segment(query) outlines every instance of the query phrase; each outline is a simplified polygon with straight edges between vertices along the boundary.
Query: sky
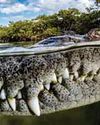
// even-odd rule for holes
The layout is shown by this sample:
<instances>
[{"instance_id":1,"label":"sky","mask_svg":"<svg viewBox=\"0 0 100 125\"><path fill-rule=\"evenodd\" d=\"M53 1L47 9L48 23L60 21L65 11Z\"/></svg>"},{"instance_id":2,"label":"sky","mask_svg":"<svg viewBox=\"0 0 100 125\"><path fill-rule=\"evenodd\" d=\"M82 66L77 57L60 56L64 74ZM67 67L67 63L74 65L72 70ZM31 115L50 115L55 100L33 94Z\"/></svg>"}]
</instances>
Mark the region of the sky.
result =
<instances>
[{"instance_id":1,"label":"sky","mask_svg":"<svg viewBox=\"0 0 100 125\"><path fill-rule=\"evenodd\" d=\"M0 0L0 25L8 25L9 21L17 21L22 20L33 19L38 16L41 15L46 14L46 15L55 13L59 11L60 9L64 9L73 8L73 7L79 9L81 11L86 11L85 8L94 5L94 0Z\"/></svg>"}]
</instances>

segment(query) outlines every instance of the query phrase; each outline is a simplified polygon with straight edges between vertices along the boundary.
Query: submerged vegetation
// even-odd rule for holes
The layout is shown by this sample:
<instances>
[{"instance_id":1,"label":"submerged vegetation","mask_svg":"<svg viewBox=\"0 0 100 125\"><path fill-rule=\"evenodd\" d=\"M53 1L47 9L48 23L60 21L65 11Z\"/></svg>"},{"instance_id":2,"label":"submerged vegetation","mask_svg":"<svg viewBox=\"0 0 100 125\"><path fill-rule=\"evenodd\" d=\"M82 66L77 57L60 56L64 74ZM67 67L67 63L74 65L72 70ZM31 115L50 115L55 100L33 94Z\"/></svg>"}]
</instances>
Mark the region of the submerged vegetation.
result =
<instances>
[{"instance_id":1,"label":"submerged vegetation","mask_svg":"<svg viewBox=\"0 0 100 125\"><path fill-rule=\"evenodd\" d=\"M50 37L48 36L53 36L57 35L66 34L68 30L73 31L75 31L75 33L80 34L84 34L91 30L91 29L96 28L100 28L100 11L96 10L86 12L88 13L83 13L76 9L70 9L66 10L60 10L59 12L52 15L47 16L47 15L38 16L37 18L30 20L21 21L15 22L9 22L9 25L7 26L0 26L0 42L9 42L18 41L16 42L23 41L34 41L34 43L45 38Z\"/></svg>"}]
</instances>

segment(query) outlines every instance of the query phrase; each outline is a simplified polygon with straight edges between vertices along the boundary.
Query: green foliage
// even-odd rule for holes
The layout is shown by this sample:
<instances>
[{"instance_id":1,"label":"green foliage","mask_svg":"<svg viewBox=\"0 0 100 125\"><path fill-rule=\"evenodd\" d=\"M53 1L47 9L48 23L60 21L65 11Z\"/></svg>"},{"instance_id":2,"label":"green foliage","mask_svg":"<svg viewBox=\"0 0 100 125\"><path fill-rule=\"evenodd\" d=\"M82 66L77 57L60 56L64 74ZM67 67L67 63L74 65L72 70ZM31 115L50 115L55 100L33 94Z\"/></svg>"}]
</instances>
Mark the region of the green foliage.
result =
<instances>
[{"instance_id":1,"label":"green foliage","mask_svg":"<svg viewBox=\"0 0 100 125\"><path fill-rule=\"evenodd\" d=\"M0 41L3 42L8 42L9 40L8 28L6 27L0 27Z\"/></svg>"},{"instance_id":2,"label":"green foliage","mask_svg":"<svg viewBox=\"0 0 100 125\"><path fill-rule=\"evenodd\" d=\"M6 27L0 26L0 41L3 42L23 41L32 41L36 42L43 39L48 37L62 34L69 30L75 31L76 33L80 34L84 34L86 33L93 28L97 28L100 27L100 11L94 10L86 12L88 13L83 13L76 9L72 8L73 9L64 10L60 10L59 12L52 15L47 16L45 15L39 16L35 19L22 21L14 22L9 22L9 26Z\"/></svg>"},{"instance_id":3,"label":"green foliage","mask_svg":"<svg viewBox=\"0 0 100 125\"><path fill-rule=\"evenodd\" d=\"M50 28L48 28L43 32L43 36L46 38L52 36L56 36L61 34L59 29L58 29L54 27Z\"/></svg>"},{"instance_id":4,"label":"green foliage","mask_svg":"<svg viewBox=\"0 0 100 125\"><path fill-rule=\"evenodd\" d=\"M81 14L81 15L77 21L74 28L75 28L75 31L80 34L85 34L86 33L93 28L99 28L100 26L100 11L94 11L90 13L85 13Z\"/></svg>"}]
</instances>

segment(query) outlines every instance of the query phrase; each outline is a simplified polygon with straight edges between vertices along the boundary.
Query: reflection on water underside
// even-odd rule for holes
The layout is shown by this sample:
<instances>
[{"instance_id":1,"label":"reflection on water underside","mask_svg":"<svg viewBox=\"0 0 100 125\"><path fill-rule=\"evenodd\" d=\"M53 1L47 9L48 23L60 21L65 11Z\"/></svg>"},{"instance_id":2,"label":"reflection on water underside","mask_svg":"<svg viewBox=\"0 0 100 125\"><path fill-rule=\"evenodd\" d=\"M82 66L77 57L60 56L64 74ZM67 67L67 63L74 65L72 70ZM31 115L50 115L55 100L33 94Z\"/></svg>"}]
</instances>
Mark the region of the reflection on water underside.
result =
<instances>
[{"instance_id":1,"label":"reflection on water underside","mask_svg":"<svg viewBox=\"0 0 100 125\"><path fill-rule=\"evenodd\" d=\"M24 117L16 116L12 116L14 117L8 116L0 116L0 125L21 125L19 124L24 125L100 125L100 102L96 103L91 105L85 106L75 109L64 111L59 112L51 114L45 115L39 116L41 117L31 116Z\"/></svg>"}]
</instances>

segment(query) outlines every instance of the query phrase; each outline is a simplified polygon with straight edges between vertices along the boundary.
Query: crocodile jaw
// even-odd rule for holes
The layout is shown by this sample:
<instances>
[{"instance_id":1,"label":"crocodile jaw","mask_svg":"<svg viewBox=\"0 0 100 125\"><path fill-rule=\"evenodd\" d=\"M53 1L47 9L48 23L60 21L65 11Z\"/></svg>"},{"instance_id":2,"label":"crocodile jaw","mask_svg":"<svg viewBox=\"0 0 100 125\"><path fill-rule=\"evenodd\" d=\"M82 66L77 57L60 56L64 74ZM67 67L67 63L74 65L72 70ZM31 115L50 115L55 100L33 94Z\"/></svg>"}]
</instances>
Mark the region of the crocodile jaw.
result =
<instances>
[{"instance_id":1,"label":"crocodile jaw","mask_svg":"<svg viewBox=\"0 0 100 125\"><path fill-rule=\"evenodd\" d=\"M67 51L67 50L63 52L54 54L51 53L43 55L28 56L23 57L23 59L19 62L19 57L14 56L12 57L6 57L4 58L8 61L1 65L5 66L4 67L4 71L6 74L3 79L5 80L3 84L2 85L1 96L1 102L0 107L2 110L2 106L3 102L7 100L8 106L9 106L9 110L11 110L10 114L14 114L15 112L19 112L21 115L20 108L18 108L17 103L21 100L25 101L25 105L18 105L24 107L26 105L28 112L27 113L29 116L31 112L37 114L35 115L40 116L40 114L52 113L57 111L69 109L89 104L99 101L100 101L100 83L100 74L98 71L100 68L99 58L100 48L98 47L92 47L83 48L83 47L78 49ZM22 96L18 97L17 96L18 92L14 95L10 93L12 98L8 98L11 96L6 94L7 87L11 88L12 90L14 89L20 91ZM51 83L45 83L45 81L42 81L47 72L49 77L51 78L51 73L53 73L49 71L55 71L53 77L52 75ZM61 66L62 67L58 69L63 69L63 68L66 64L66 67L64 71L61 75L61 79L57 76L56 71L57 65ZM75 66L78 60L78 62L80 67L77 67L74 71L70 61L74 61L73 66ZM80 63L77 58L72 56L75 53L79 54L80 59ZM27 95L28 88L30 88L30 93L29 93L32 97L29 99ZM14 70L14 71L9 72L9 71L13 66ZM90 72L93 72L92 77L89 77ZM66 62L60 62L60 58L62 60L66 60ZM93 64L97 64L97 67L95 68ZM45 58L49 55L49 56L53 58ZM7 112L5 107L4 112ZM15 84L14 88L11 86ZM57 88L53 89L55 85ZM24 82L18 82L22 80ZM33 96L36 95L37 93L37 96ZM68 64L66 63L69 62ZM62 65L59 64L61 63Z\"/></svg>"}]
</instances>

